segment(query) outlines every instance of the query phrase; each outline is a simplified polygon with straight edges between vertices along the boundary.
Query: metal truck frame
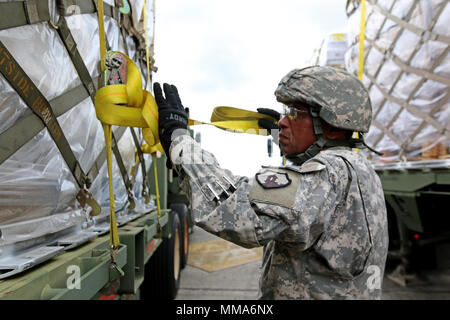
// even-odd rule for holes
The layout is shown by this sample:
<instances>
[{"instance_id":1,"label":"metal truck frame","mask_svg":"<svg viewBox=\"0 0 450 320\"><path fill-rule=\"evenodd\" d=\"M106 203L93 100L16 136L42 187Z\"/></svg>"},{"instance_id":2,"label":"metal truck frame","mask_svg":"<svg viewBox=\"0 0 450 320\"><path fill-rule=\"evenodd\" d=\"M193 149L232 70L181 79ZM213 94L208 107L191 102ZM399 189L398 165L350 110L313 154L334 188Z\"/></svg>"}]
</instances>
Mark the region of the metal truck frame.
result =
<instances>
[{"instance_id":1,"label":"metal truck frame","mask_svg":"<svg viewBox=\"0 0 450 320\"><path fill-rule=\"evenodd\" d=\"M372 128L364 138L371 147L384 153L382 157L373 156L374 165L383 185L388 213L390 248L389 258L400 259L405 270L411 267L411 271L426 268L434 268L446 259L445 245L450 239L450 218L447 207L450 199L450 167L448 117L444 116L449 99L449 83L447 61L450 44L448 29L448 17L444 14L448 8L448 1L427 2L411 1L348 0L346 6L349 21L348 46L346 56L346 69L355 74L361 71L361 79L371 96L373 111ZM364 29L364 38L359 34ZM362 61L365 68L359 68Z\"/></svg>"},{"instance_id":2,"label":"metal truck frame","mask_svg":"<svg viewBox=\"0 0 450 320\"><path fill-rule=\"evenodd\" d=\"M450 195L450 160L434 160L430 161L417 161L401 162L374 166L380 177L384 190L388 214L390 246L390 258L403 260L403 263L410 266L414 269L427 268L435 268L440 262L441 258L437 244L450 243L450 217L448 213L448 206Z\"/></svg>"}]
</instances>

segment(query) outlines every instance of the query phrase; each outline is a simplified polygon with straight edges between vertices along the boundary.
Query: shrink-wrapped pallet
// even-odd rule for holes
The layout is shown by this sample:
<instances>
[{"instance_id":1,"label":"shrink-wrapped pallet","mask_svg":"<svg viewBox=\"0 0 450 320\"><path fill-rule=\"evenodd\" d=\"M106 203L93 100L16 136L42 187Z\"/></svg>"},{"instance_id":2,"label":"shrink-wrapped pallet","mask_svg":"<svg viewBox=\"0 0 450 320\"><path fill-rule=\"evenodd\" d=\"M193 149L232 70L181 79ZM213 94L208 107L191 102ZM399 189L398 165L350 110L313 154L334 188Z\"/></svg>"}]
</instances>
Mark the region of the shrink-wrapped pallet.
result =
<instances>
[{"instance_id":1,"label":"shrink-wrapped pallet","mask_svg":"<svg viewBox=\"0 0 450 320\"><path fill-rule=\"evenodd\" d=\"M345 33L334 33L327 36L324 40L321 47L319 57L318 64L323 66L324 65L332 66L342 68L344 68L345 64L345 55L347 48L347 42Z\"/></svg>"},{"instance_id":2,"label":"shrink-wrapped pallet","mask_svg":"<svg viewBox=\"0 0 450 320\"><path fill-rule=\"evenodd\" d=\"M89 226L88 221L92 224L92 220L82 208L76 199L79 188L72 174L46 128L44 128L0 164L0 260L14 251L14 245L23 243L34 244L39 243L39 238L45 239L45 234L53 234L65 230L81 230ZM51 17L49 22L45 21L30 23L11 28L0 28L0 40L47 100L51 102L71 90L83 85L67 50L51 21L56 25L63 4L67 10L69 4L73 2L75 15L66 16L67 23L81 57L92 79L99 77L98 65L100 56L97 12L78 14L76 5L82 3L92 4L95 2L80 0L48 1L48 9ZM85 172L89 170L105 147L104 135L101 123L97 119L92 99L86 94L85 98L57 118L63 133L67 139L76 158ZM134 182L132 191L137 201L135 210L129 210L127 193L113 153L113 180L117 214L124 215L139 211L149 211L154 208L154 202L146 203L141 197L143 174L140 165L136 166L136 147L129 129L126 129L118 142L118 147L129 176ZM4 77L0 73L0 136L12 128L22 120L33 115L31 111ZM129 57L136 61L138 66L145 65L139 60L143 55L138 50L134 35L120 29L118 20L105 15L105 27L108 44L111 49L126 52L125 45L126 40ZM96 218L106 217L109 213L109 193L106 160L104 158L98 174L89 189L102 208L102 213ZM142 25L142 11L144 0L131 2L132 18ZM149 30L149 44L153 45L153 16L152 1L147 1L147 15ZM151 157L145 155L147 171L151 162ZM104 1L114 8L114 1ZM38 6L45 6L45 2L39 1ZM137 170L133 178L132 171L133 167ZM0 6L9 1L0 0ZM140 132L137 137L143 142ZM144 80L146 72L141 70ZM113 131L117 132L118 127L113 127Z\"/></svg>"},{"instance_id":3,"label":"shrink-wrapped pallet","mask_svg":"<svg viewBox=\"0 0 450 320\"><path fill-rule=\"evenodd\" d=\"M345 54L347 50L347 38L345 33L333 33L326 36L322 41L320 47L314 50L313 55L310 61L310 65L331 66L345 69Z\"/></svg>"},{"instance_id":4,"label":"shrink-wrapped pallet","mask_svg":"<svg viewBox=\"0 0 450 320\"><path fill-rule=\"evenodd\" d=\"M365 139L368 144L383 152L385 156L373 158L376 161L447 159L450 143L450 101L449 97L450 67L449 45L450 41L450 7L447 0L371 0L366 2L365 20L364 67L363 82L369 91L373 108L373 120L371 128ZM361 4L359 0L349 0L347 4L348 24L348 37L349 47L345 56L347 70L357 75L359 52L359 39L361 15Z\"/></svg>"}]
</instances>

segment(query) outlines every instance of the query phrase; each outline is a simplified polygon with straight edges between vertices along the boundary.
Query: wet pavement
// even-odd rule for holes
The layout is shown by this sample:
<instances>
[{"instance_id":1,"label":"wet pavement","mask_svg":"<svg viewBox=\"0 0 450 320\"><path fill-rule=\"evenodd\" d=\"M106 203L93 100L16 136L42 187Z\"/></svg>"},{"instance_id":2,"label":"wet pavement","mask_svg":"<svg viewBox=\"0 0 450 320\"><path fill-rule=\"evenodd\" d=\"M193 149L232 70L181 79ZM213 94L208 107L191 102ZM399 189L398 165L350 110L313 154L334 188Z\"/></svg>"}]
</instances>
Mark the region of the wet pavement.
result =
<instances>
[{"instance_id":1,"label":"wet pavement","mask_svg":"<svg viewBox=\"0 0 450 320\"><path fill-rule=\"evenodd\" d=\"M252 300L257 299L258 293L258 285L261 263L260 259L248 258L253 261L237 264L228 264L226 268L215 268L210 265L202 269L203 266L192 260L190 255L190 260L185 268L182 272L180 282L180 287L176 300ZM388 276L394 269L387 270L383 283L383 300L450 300L450 266L443 266L445 267L421 272L415 276L408 278L406 286L402 286L391 280ZM190 235L190 243L193 245L204 243L213 243L221 239L208 233L197 227L194 227L194 233ZM219 255L212 259L215 260L221 259ZM229 258L233 255L223 253ZM236 250L231 246L228 250Z\"/></svg>"}]
</instances>

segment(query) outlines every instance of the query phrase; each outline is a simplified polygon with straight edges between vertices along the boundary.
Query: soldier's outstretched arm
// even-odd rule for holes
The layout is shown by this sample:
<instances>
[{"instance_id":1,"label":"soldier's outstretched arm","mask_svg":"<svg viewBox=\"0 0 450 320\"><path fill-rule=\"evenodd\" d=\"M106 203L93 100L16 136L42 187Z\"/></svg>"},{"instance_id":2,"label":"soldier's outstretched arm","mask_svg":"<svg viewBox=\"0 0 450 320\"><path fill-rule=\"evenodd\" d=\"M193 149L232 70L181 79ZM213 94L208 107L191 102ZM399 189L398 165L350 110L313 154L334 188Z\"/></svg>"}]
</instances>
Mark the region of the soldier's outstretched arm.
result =
<instances>
[{"instance_id":1,"label":"soldier's outstretched arm","mask_svg":"<svg viewBox=\"0 0 450 320\"><path fill-rule=\"evenodd\" d=\"M202 149L198 143L188 135L184 134L176 137L172 142L170 149L170 158L180 177L181 186L186 192L191 200L192 214L195 224L209 232L234 243L247 248L262 246L271 240L275 239L288 242L303 243L305 248L309 246L321 232L322 220L327 218L321 212L328 212L319 204L316 209L301 214L291 207L263 201L250 201L249 196L252 189L252 184L247 177L234 176L230 171L220 167L214 155ZM327 191L321 189L320 192L324 191L323 198L327 197Z\"/></svg>"}]
</instances>

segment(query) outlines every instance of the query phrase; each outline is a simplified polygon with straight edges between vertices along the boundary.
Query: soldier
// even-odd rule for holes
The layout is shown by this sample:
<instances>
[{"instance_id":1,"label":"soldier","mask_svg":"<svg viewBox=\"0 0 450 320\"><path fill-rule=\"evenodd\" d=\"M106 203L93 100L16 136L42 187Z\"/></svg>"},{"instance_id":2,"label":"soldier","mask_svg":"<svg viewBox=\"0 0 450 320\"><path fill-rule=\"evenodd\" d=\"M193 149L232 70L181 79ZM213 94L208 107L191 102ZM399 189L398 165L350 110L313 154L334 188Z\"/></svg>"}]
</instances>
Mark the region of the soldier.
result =
<instances>
[{"instance_id":1,"label":"soldier","mask_svg":"<svg viewBox=\"0 0 450 320\"><path fill-rule=\"evenodd\" d=\"M279 147L292 164L281 167L264 167L251 179L234 175L228 170L221 168L213 155L203 149L186 133L187 117L175 86L164 84L165 99L157 82L153 88L160 113L160 137L163 147L179 175L183 186L191 200L193 218L196 224L209 232L246 248L264 246L263 268L260 283L260 299L379 299L387 254L388 238L385 201L380 181L368 160L360 153L353 152L352 148L366 146L361 135L369 130L372 114L368 92L357 78L340 69L315 66L291 71L280 82L275 92L276 99L287 106L286 113L277 126L260 120L260 125L269 129L279 129ZM270 114L276 121L281 117L275 110L259 109L261 113ZM352 139L352 132L360 132L360 139Z\"/></svg>"}]
</instances>

